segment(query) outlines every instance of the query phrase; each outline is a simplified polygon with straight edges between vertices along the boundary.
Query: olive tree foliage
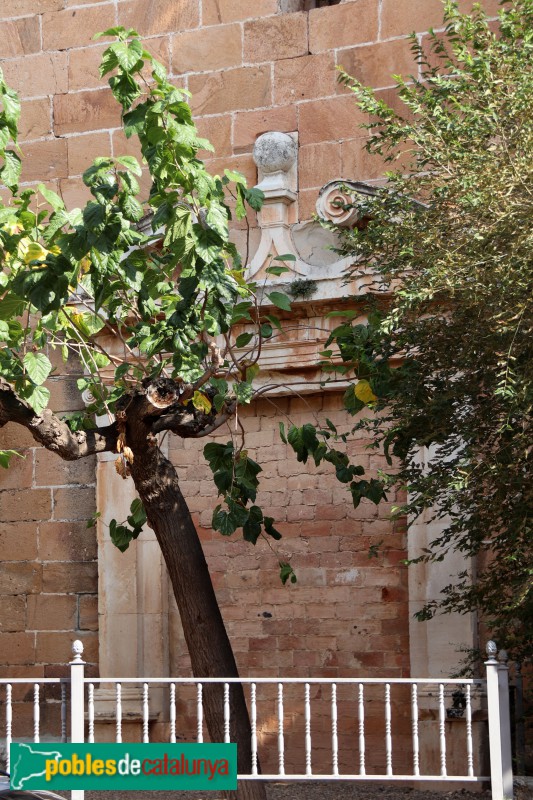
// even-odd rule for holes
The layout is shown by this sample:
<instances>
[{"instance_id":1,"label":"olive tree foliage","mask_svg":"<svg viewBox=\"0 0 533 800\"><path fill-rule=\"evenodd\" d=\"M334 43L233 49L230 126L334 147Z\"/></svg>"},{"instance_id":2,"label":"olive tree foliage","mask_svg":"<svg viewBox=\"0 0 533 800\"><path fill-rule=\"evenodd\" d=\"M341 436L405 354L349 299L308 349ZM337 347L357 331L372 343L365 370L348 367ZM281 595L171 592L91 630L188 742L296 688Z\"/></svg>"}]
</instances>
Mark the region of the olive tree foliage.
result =
<instances>
[{"instance_id":1,"label":"olive tree foliage","mask_svg":"<svg viewBox=\"0 0 533 800\"><path fill-rule=\"evenodd\" d=\"M331 335L342 353L341 371L364 382L376 415L358 422L399 466L387 483L408 490L407 502L393 512L415 519L423 513L446 523L444 529L417 561L440 561L450 549L464 554L465 568L418 616L424 620L439 612L480 610L502 645L521 656L531 655L533 624L533 542L531 524L533 481L531 468L533 379L532 345L533 161L533 0L510 0L502 4L498 24L490 23L480 5L469 16L459 13L456 2L445 3L445 33L430 34L427 48L412 38L418 74L407 79L395 77L398 102L393 109L345 73L340 79L353 90L360 108L371 116L368 149L390 163L386 185L357 205L361 220L354 229L343 233L342 253L355 257L351 275L364 268L374 271L375 281L367 325L347 320ZM350 387L345 396L347 410L358 413L363 405ZM419 448L426 447L432 457L422 463Z\"/></svg>"}]
</instances>

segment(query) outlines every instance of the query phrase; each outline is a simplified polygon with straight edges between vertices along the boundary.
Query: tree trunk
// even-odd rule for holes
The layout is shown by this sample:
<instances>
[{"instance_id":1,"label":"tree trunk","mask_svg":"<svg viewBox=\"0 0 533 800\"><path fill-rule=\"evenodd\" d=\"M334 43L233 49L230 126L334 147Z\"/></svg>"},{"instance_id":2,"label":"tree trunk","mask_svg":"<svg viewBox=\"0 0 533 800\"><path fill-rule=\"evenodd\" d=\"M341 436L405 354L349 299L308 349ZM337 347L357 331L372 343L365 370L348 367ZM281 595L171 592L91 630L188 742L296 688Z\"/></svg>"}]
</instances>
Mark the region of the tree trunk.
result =
<instances>
[{"instance_id":1,"label":"tree trunk","mask_svg":"<svg viewBox=\"0 0 533 800\"><path fill-rule=\"evenodd\" d=\"M238 677L236 663L216 598L202 547L190 513L180 489L177 474L172 464L164 457L153 438L147 436L147 427L130 410L128 414L127 441L134 454L131 472L137 490L145 508L148 520L160 545L174 592L195 677ZM251 728L242 685L230 684L231 740L238 743L238 772L243 773L251 770ZM204 709L208 731L213 742L224 742L223 685L204 687ZM263 782L245 782L239 784L238 797L247 800L267 800Z\"/></svg>"}]
</instances>

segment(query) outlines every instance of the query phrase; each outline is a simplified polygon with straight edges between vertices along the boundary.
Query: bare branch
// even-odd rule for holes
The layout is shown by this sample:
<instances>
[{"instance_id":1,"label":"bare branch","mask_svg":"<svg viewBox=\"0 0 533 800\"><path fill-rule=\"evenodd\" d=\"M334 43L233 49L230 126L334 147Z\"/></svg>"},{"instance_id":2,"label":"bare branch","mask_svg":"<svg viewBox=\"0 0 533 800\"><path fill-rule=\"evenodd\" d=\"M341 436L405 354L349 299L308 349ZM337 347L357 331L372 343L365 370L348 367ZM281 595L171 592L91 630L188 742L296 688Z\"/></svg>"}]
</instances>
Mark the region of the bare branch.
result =
<instances>
[{"instance_id":1,"label":"bare branch","mask_svg":"<svg viewBox=\"0 0 533 800\"><path fill-rule=\"evenodd\" d=\"M88 431L71 431L67 424L53 413L50 409L46 409L39 415L23 400L16 393L11 385L0 377L0 428L9 422L18 424L26 428L37 442L49 450L56 453L65 460L76 460L99 452L114 451L117 439L117 430L115 424Z\"/></svg>"}]
</instances>

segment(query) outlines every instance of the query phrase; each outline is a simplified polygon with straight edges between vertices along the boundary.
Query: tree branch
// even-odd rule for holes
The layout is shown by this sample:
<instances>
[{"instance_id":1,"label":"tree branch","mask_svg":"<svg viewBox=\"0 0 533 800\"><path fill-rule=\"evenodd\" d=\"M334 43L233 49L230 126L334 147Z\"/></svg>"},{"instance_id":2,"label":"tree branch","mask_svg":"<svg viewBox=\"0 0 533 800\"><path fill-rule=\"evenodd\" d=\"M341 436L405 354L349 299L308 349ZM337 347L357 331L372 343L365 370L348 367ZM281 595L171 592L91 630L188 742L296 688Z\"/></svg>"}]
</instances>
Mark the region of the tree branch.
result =
<instances>
[{"instance_id":1,"label":"tree branch","mask_svg":"<svg viewBox=\"0 0 533 800\"><path fill-rule=\"evenodd\" d=\"M49 450L55 452L62 458L70 461L79 459L100 452L115 451L118 433L115 424L88 431L71 431L66 422L57 417L50 409L46 409L39 415L23 400L16 393L11 385L0 377L0 428L9 422L18 424L26 428L37 442Z\"/></svg>"}]
</instances>

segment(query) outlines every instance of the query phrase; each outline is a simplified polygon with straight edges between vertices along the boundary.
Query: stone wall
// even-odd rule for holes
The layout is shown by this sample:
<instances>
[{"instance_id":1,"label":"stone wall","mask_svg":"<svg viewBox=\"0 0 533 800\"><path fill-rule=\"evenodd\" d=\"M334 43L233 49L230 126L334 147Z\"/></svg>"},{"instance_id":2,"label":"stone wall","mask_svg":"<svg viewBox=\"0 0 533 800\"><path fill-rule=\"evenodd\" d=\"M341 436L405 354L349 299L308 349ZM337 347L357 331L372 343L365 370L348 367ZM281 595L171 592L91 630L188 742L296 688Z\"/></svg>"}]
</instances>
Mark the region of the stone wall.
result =
<instances>
[{"instance_id":1,"label":"stone wall","mask_svg":"<svg viewBox=\"0 0 533 800\"><path fill-rule=\"evenodd\" d=\"M45 677L67 676L72 640L77 637L83 641L90 672L94 674L98 658L97 577L97 553L95 531L87 529L87 520L95 511L95 459L91 457L78 462L65 462L35 443L27 431L20 426L9 424L0 429L0 449L16 449L23 457L13 457L9 470L0 470L0 678ZM65 377L48 380L56 410L67 413L83 407L75 382L75 373ZM31 703L26 703L14 712L14 736L26 735L31 728ZM59 732L60 708L57 704L43 704L43 725L46 730ZM30 687L15 687L14 700L18 702L29 699Z\"/></svg>"}]
</instances>

